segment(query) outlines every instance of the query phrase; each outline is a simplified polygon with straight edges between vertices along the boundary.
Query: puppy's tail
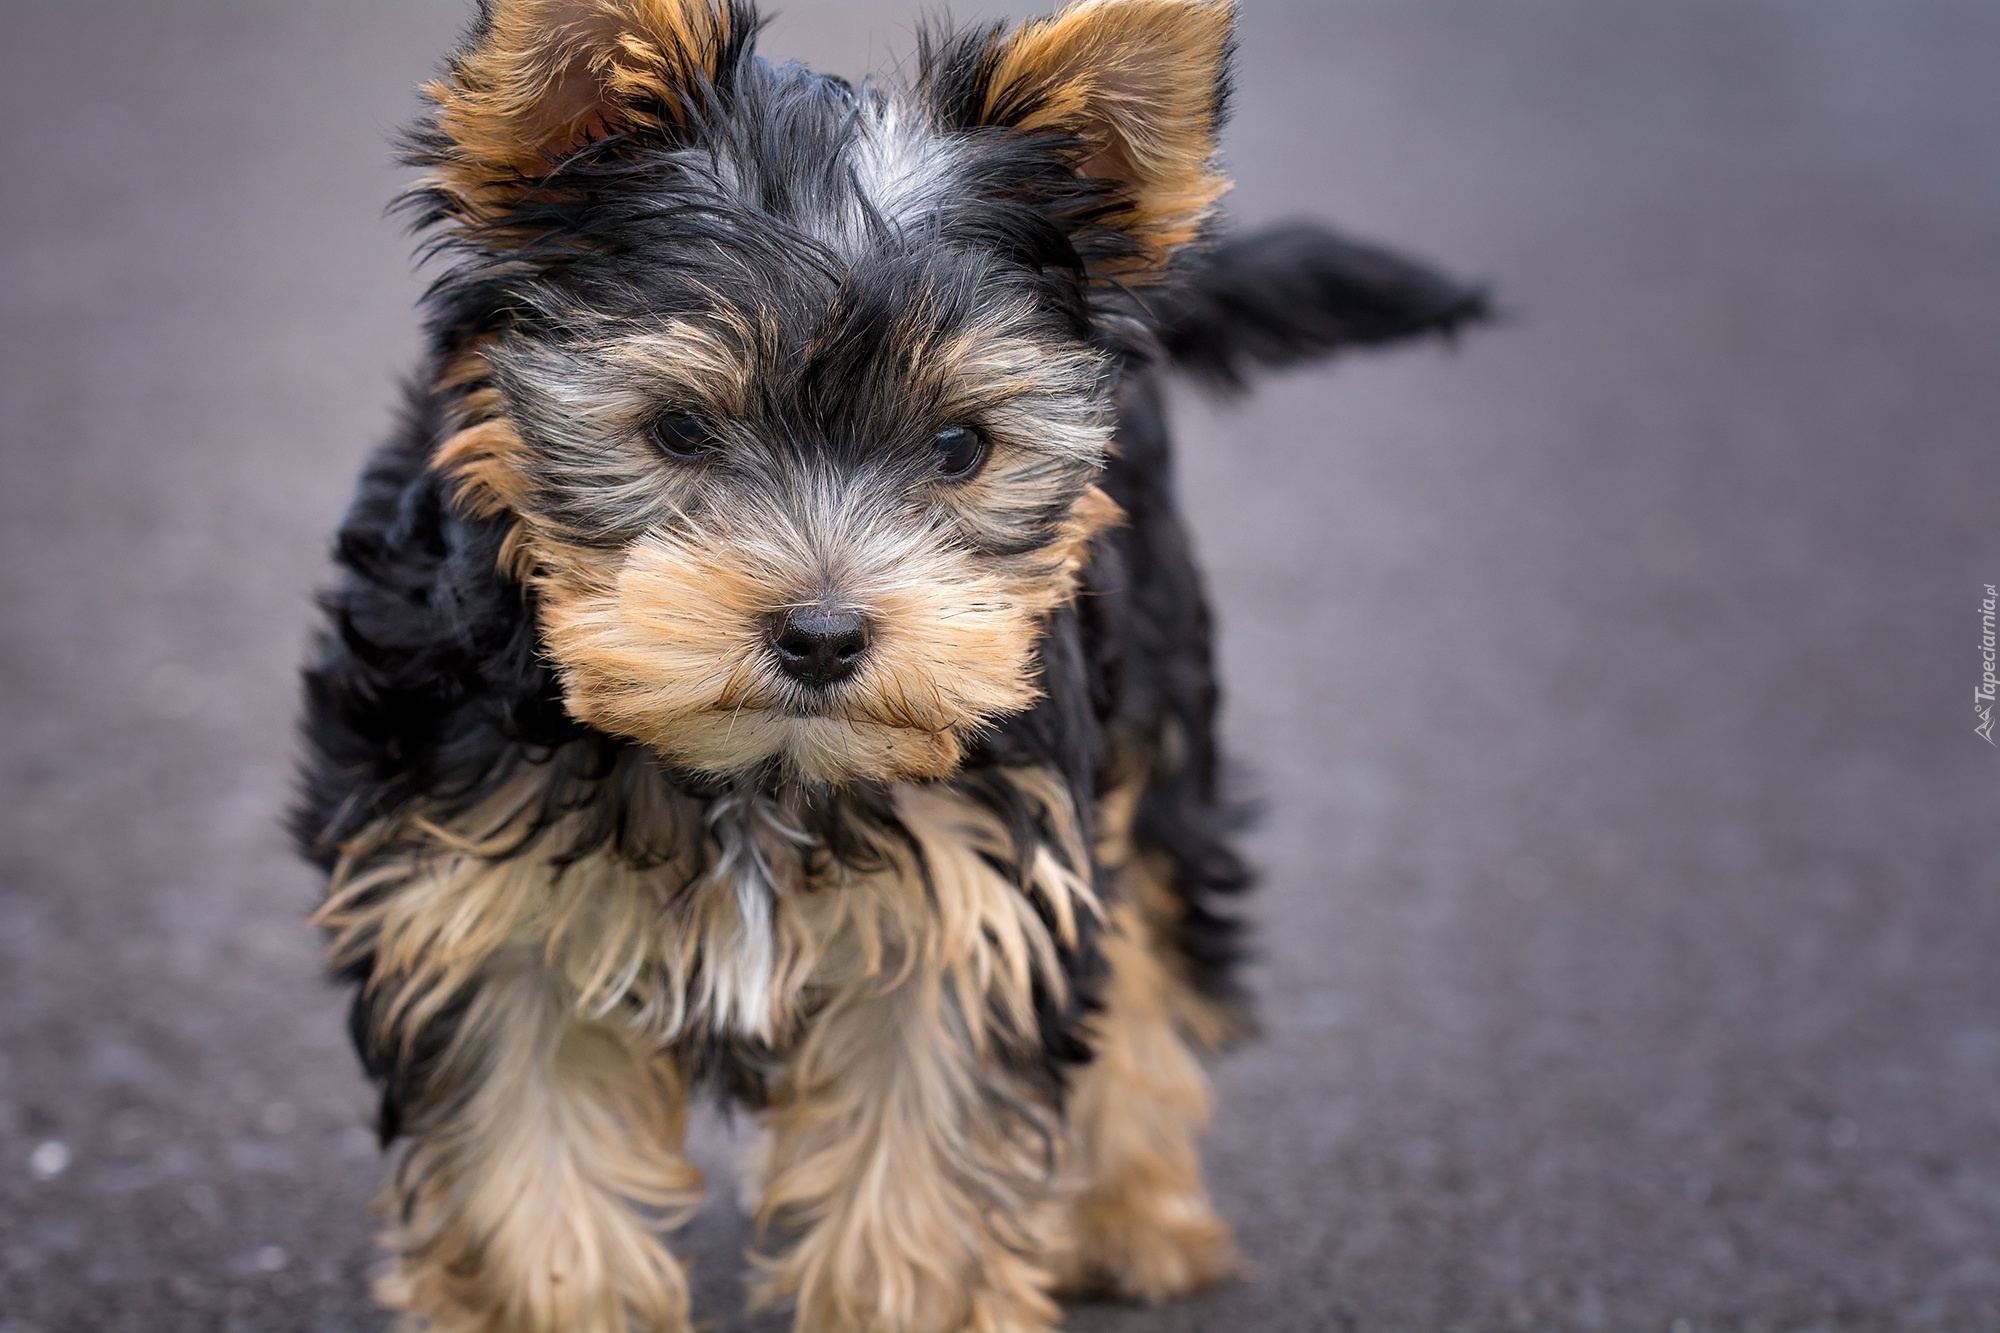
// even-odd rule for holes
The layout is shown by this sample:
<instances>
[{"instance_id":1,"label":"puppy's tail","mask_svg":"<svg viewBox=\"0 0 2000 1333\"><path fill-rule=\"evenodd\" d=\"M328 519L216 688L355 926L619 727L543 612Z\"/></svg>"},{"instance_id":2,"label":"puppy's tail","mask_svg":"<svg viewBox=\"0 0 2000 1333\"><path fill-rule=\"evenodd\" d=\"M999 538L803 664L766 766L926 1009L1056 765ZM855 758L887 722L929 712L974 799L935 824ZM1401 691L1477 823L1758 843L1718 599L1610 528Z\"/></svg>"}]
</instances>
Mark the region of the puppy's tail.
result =
<instances>
[{"instance_id":1,"label":"puppy's tail","mask_svg":"<svg viewBox=\"0 0 2000 1333\"><path fill-rule=\"evenodd\" d=\"M1226 238L1195 259L1191 271L1179 282L1147 295L1162 344L1175 367L1225 392L1243 389L1252 368L1281 368L1357 348L1379 346L1429 335L1451 339L1463 329L1493 317L1486 289L1461 282L1419 262L1308 223L1286 223Z\"/></svg>"}]
</instances>

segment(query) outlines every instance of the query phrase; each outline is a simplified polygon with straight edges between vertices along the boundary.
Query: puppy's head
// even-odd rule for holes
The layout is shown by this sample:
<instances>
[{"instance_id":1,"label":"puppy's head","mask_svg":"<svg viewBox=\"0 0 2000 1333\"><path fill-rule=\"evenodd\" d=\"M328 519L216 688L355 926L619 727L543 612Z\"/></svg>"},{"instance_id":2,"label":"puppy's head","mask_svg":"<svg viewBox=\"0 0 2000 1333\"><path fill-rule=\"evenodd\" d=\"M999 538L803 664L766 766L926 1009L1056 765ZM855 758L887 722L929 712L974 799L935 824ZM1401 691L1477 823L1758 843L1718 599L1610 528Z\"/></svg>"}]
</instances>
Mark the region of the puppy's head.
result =
<instances>
[{"instance_id":1,"label":"puppy's head","mask_svg":"<svg viewBox=\"0 0 2000 1333\"><path fill-rule=\"evenodd\" d=\"M468 507L511 523L507 560L534 591L542 642L576 716L711 776L770 770L816 782L947 775L970 737L1037 696L1037 646L1047 615L1070 599L1090 541L1118 512L1094 484L1111 436L1118 291L1158 279L1223 189L1211 165L1231 24L1226 0L1089 0L1038 24L926 39L912 86L862 89L751 55L756 19L745 6L700 0L488 0L467 47L431 91L436 113L415 135L415 157L432 171L414 197L463 261L439 287L435 317L461 427L436 456Z\"/></svg>"}]
</instances>

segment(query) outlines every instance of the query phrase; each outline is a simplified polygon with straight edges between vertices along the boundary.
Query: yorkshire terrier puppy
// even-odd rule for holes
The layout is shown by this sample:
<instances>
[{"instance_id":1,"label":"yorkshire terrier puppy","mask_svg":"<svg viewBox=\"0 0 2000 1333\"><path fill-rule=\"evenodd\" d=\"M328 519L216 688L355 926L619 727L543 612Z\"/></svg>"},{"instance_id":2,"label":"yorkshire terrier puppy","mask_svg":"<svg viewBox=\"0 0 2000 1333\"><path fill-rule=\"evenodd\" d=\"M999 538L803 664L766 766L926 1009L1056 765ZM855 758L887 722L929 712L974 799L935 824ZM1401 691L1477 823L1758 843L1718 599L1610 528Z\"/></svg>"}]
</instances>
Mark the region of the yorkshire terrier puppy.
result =
<instances>
[{"instance_id":1,"label":"yorkshire terrier puppy","mask_svg":"<svg viewBox=\"0 0 2000 1333\"><path fill-rule=\"evenodd\" d=\"M758 18L741 0L487 0L408 141L416 216L452 264L429 294L429 345L400 431L371 461L337 543L342 574L306 684L309 767L296 835L332 879L319 915L336 973L357 986L351 1032L381 1095L383 1141L405 1140L384 1196L393 1266L379 1292L415 1329L550 1333L687 1329L687 1283L662 1237L695 1206L703 1183L681 1154L689 1096L708 1088L753 1108L765 1134L758 1172L762 1291L818 1333L1025 1333L1054 1325L1058 1291L1158 1300L1228 1275L1237 1258L1198 1164L1209 1101L1200 1059L1247 1025L1226 901L1247 885L1218 783L1208 616L1172 493L1160 377L1178 368L1230 387L1250 368L1456 327L1481 315L1480 295L1410 262L1305 225L1231 237L1213 221L1233 10L1227 0L1087 0L1041 22L926 34L905 84L851 84L753 56Z\"/></svg>"}]
</instances>

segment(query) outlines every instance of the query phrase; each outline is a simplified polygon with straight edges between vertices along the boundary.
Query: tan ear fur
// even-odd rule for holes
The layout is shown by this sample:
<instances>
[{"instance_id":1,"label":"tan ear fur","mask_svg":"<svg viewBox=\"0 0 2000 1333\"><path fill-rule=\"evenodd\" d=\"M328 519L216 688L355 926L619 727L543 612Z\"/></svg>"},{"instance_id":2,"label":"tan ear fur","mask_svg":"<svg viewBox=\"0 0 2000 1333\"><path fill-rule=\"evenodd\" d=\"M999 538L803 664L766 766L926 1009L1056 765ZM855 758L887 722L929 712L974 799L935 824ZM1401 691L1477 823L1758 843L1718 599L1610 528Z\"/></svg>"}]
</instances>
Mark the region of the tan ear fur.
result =
<instances>
[{"instance_id":1,"label":"tan ear fur","mask_svg":"<svg viewBox=\"0 0 2000 1333\"><path fill-rule=\"evenodd\" d=\"M687 101L714 80L730 37L731 14L725 0L493 0L472 46L454 58L446 75L423 90L436 103L442 183L467 204L486 203L545 176L560 159L595 136L636 129L663 128L684 121Z\"/></svg>"},{"instance_id":2,"label":"tan ear fur","mask_svg":"<svg viewBox=\"0 0 2000 1333\"><path fill-rule=\"evenodd\" d=\"M1230 0L1083 0L1053 17L1025 24L1005 39L990 80L985 119L1028 131L1051 130L1074 135L1093 149L1078 167L1083 175L1115 181L1128 195L1132 207L1120 223L1139 243L1142 254L1115 275L1129 279L1163 268L1175 248L1192 239L1229 183L1214 167L1225 73L1232 42L1234 7Z\"/></svg>"}]
</instances>

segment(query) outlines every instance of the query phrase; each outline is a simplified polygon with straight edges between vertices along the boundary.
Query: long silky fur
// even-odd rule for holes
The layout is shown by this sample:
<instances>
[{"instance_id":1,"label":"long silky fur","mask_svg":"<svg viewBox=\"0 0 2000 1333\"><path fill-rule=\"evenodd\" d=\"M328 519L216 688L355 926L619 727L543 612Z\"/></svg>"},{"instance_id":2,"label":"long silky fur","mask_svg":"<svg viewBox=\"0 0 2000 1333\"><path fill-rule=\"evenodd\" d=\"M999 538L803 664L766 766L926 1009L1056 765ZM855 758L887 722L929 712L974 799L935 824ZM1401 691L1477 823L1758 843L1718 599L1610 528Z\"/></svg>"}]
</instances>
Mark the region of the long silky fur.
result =
<instances>
[{"instance_id":1,"label":"long silky fur","mask_svg":"<svg viewBox=\"0 0 2000 1333\"><path fill-rule=\"evenodd\" d=\"M684 1329L687 1286L658 1233L693 1208L700 1182L678 1152L686 1097L699 1085L759 1107L772 1134L760 1217L779 1251L765 1262L764 1296L796 1301L801 1329L1024 1332L1049 1326L1057 1282L1156 1299L1234 1271L1227 1231L1208 1208L1195 1151L1209 1105L1197 1055L1249 1029L1233 901L1252 879L1232 844L1242 816L1222 782L1208 603L1175 501L1162 377L1177 368L1232 386L1245 370L1458 327L1482 313L1476 293L1406 261L1298 229L1210 243L1231 14L1223 0L1091 0L1024 29L926 30L911 90L859 87L755 58L756 12L740 0L487 0L405 148L425 174L404 205L446 267L427 295L429 346L394 434L369 462L334 548L339 572L305 679L305 772L292 830L330 884L318 916L398 1165L385 1194L395 1267L382 1297L437 1329ZM778 676L749 628L802 595L809 571L865 601L881 640L834 710ZM708 469L664 467L645 435L666 397L721 421L727 448ZM925 431L954 416L979 418L996 442L987 471L956 490L926 481Z\"/></svg>"}]
</instances>

